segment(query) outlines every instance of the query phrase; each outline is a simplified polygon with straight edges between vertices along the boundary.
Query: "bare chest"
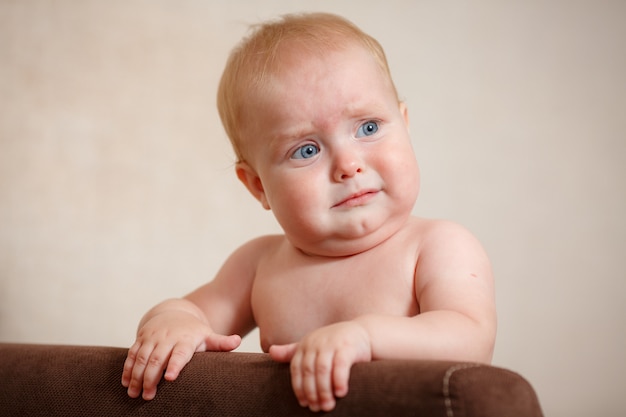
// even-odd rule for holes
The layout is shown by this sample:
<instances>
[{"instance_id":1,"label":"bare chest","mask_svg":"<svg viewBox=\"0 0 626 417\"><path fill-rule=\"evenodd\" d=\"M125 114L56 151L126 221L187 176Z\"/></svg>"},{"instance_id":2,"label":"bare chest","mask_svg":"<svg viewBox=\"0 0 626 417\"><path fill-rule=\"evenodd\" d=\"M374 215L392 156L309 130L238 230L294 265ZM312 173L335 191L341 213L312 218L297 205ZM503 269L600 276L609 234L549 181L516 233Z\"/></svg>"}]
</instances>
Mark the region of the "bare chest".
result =
<instances>
[{"instance_id":1,"label":"bare chest","mask_svg":"<svg viewBox=\"0 0 626 417\"><path fill-rule=\"evenodd\" d=\"M252 293L252 304L255 320L260 330L262 347L265 351L273 344L291 343L300 339L309 332L325 325L352 319L365 314L383 314L409 316L416 315L420 311L415 296L414 281L415 259L398 254L391 255L382 253L346 258L321 260L302 257L287 259L279 257L270 259L259 266Z\"/></svg>"}]
</instances>

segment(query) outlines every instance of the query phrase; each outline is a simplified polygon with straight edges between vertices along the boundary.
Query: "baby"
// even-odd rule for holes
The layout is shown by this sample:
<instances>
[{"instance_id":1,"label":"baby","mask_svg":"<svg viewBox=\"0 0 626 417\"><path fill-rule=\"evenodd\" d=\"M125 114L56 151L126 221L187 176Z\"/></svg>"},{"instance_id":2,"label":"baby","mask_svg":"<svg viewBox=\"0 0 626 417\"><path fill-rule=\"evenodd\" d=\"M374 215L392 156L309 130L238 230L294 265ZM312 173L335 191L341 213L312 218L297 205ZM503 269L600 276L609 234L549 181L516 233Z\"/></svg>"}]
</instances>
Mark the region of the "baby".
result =
<instances>
[{"instance_id":1,"label":"baby","mask_svg":"<svg viewBox=\"0 0 626 417\"><path fill-rule=\"evenodd\" d=\"M259 326L262 349L278 362L289 362L293 389L300 404L314 411L332 411L338 398L347 395L350 370L354 363L382 359L431 359L491 362L496 330L494 287L490 263L480 244L467 230L453 223L410 216L419 191L419 170L409 137L407 107L398 98L383 51L378 42L341 17L325 14L290 15L258 27L231 54L221 79L218 96L219 113L237 156L236 175L265 209L272 211L285 234L259 237L244 244L228 258L213 280L183 298L167 300L151 309L141 320L135 344L129 349L121 380L131 397L154 398L161 376L172 382L196 351L231 351L239 346L242 336Z\"/></svg>"}]
</instances>

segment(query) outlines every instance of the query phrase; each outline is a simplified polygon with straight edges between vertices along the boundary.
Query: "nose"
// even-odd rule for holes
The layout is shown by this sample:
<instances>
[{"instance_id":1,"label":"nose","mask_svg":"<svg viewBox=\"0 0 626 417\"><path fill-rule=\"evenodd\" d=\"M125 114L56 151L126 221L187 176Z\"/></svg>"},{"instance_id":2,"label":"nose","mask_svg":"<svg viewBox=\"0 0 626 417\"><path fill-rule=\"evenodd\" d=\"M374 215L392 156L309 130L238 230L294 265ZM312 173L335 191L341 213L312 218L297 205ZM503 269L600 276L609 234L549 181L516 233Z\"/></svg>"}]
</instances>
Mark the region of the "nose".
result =
<instances>
[{"instance_id":1,"label":"nose","mask_svg":"<svg viewBox=\"0 0 626 417\"><path fill-rule=\"evenodd\" d=\"M337 182L341 182L353 177L358 174L363 172L364 168L364 164L362 158L352 149L342 149L340 150L336 150L333 160L333 179Z\"/></svg>"}]
</instances>

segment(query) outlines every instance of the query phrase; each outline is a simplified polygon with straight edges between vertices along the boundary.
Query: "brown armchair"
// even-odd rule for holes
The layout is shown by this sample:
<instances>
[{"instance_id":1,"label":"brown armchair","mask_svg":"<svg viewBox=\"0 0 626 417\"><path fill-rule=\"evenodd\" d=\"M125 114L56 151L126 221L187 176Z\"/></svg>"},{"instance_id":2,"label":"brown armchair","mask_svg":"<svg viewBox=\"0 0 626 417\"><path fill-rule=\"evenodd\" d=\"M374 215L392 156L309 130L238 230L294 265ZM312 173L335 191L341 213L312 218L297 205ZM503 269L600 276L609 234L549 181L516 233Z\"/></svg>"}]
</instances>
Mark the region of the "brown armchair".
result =
<instances>
[{"instance_id":1,"label":"brown armchair","mask_svg":"<svg viewBox=\"0 0 626 417\"><path fill-rule=\"evenodd\" d=\"M5 416L256 416L302 416L317 415L342 416L495 416L543 416L538 400L532 386L518 374L501 368L479 364L437 361L378 361L353 365L349 395L339 401L333 412L315 414L299 406L291 389L288 365L275 363L267 355L258 353L197 353L175 382L162 381L156 398L151 401L129 398L120 383L122 366L127 352L124 348L48 345L0 344L0 415Z\"/></svg>"}]
</instances>

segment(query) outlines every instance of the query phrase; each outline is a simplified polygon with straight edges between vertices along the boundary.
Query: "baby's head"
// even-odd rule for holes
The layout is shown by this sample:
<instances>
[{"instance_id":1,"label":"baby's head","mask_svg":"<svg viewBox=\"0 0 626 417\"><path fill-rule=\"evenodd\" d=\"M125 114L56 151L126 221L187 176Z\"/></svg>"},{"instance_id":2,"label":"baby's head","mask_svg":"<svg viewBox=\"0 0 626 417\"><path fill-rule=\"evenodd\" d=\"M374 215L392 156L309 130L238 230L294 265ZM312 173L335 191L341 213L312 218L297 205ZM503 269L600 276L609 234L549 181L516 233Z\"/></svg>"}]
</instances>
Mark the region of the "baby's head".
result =
<instances>
[{"instance_id":1,"label":"baby's head","mask_svg":"<svg viewBox=\"0 0 626 417\"><path fill-rule=\"evenodd\" d=\"M326 256L346 256L366 251L386 240L402 228L409 217L419 189L419 172L411 144L406 106L399 101L382 48L376 41L342 18L324 13L283 17L280 21L260 26L234 50L228 62L219 87L218 104L220 114L237 156L236 175L264 208L272 211L292 246L305 253Z\"/></svg>"},{"instance_id":2,"label":"baby's head","mask_svg":"<svg viewBox=\"0 0 626 417\"><path fill-rule=\"evenodd\" d=\"M374 59L389 82L389 85L397 99L397 94L391 75L383 48L375 39L344 18L335 15L323 13L287 15L278 20L256 26L248 37L244 38L232 52L228 60L219 85L218 96L218 110L226 132L232 144L238 162L246 160L246 151L245 140L242 136L243 128L247 124L246 111L250 112L249 103L258 95L262 95L271 91L273 75L278 75L283 68L285 59L293 58L291 51L305 52L322 57L330 51L338 51L355 46L364 48Z\"/></svg>"}]
</instances>

